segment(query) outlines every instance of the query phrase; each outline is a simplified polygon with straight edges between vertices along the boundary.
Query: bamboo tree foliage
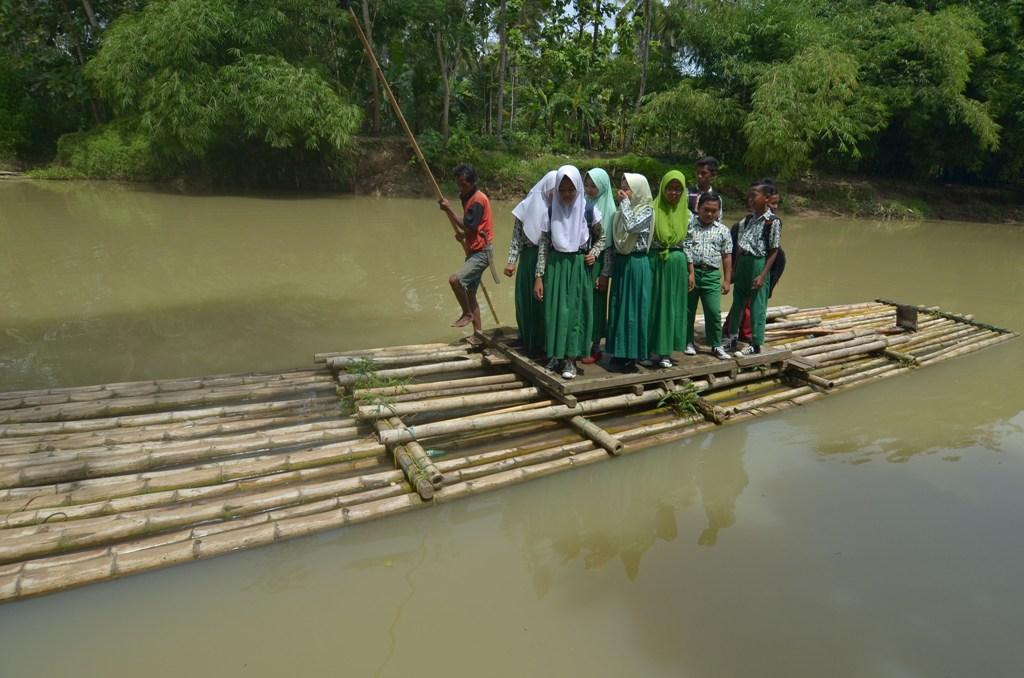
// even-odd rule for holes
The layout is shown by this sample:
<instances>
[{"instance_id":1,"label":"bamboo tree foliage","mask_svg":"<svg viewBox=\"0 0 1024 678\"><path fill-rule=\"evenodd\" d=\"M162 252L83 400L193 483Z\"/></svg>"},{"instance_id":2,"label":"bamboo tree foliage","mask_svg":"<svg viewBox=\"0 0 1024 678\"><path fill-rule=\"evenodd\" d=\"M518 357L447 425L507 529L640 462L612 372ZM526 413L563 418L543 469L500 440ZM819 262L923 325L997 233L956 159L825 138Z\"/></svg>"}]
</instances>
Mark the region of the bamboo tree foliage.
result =
<instances>
[{"instance_id":1,"label":"bamboo tree foliage","mask_svg":"<svg viewBox=\"0 0 1024 678\"><path fill-rule=\"evenodd\" d=\"M692 156L708 152L750 170L791 176L817 166L908 176L1017 181L1024 171L1024 0L915 1L799 0L361 0L352 4L410 121L427 148L452 157L485 148L521 153L637 150L642 153ZM250 162L251 154L274 151L285 163L307 163L340 152L362 118L366 135L397 132L343 10L335 0L115 0L57 3L34 0L1 0L0 41L7 56L0 64L0 144L19 152L51 148L58 133L107 125L134 148L149 148L173 167Z\"/></svg>"},{"instance_id":2,"label":"bamboo tree foliage","mask_svg":"<svg viewBox=\"0 0 1024 678\"><path fill-rule=\"evenodd\" d=\"M253 141L278 149L297 147L309 150L343 150L360 121L360 111L340 97L316 66L302 65L287 43L302 3L271 0L257 4L232 0L177 0L167 3L151 2L141 13L124 15L108 29L101 52L88 64L87 73L118 114L138 117L140 129L152 139L159 150L181 160L205 157L212 149Z\"/></svg>"}]
</instances>

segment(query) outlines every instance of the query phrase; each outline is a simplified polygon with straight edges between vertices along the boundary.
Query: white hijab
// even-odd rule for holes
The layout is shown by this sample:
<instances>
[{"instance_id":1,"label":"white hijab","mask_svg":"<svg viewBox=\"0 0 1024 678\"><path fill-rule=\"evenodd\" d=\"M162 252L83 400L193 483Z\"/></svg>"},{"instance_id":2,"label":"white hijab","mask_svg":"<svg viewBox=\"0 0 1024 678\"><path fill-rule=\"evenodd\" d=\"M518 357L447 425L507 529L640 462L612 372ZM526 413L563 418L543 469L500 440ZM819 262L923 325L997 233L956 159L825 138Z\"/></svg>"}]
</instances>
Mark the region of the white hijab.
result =
<instances>
[{"instance_id":1,"label":"white hijab","mask_svg":"<svg viewBox=\"0 0 1024 678\"><path fill-rule=\"evenodd\" d=\"M551 217L549 226L552 244L555 250L565 253L577 252L586 245L589 239L589 229L585 218L586 204L582 176L576 166L566 165L558 169L555 180L555 195L552 199ZM566 206L557 194L558 188L565 176L571 180L576 189L576 199Z\"/></svg>"},{"instance_id":2,"label":"white hijab","mask_svg":"<svg viewBox=\"0 0 1024 678\"><path fill-rule=\"evenodd\" d=\"M512 211L513 215L523 224L524 233L531 243L535 245L539 244L542 232L547 230L546 225L549 219L549 213L552 200L552 194L556 187L556 171L551 170L531 188L527 195Z\"/></svg>"}]
</instances>

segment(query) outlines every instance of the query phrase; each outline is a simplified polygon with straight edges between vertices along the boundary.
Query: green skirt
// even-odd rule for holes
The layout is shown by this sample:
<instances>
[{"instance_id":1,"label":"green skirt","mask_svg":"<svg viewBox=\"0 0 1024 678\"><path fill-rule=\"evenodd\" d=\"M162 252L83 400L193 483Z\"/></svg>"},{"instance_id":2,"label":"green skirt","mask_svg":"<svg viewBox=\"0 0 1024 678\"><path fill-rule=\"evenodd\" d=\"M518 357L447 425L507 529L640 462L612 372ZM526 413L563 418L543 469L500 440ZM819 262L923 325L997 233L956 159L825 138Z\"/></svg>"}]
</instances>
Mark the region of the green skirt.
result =
<instances>
[{"instance_id":1,"label":"green skirt","mask_svg":"<svg viewBox=\"0 0 1024 678\"><path fill-rule=\"evenodd\" d=\"M515 300L517 325L520 339L524 347L528 350L535 350L544 348L544 306L542 302L536 300L533 289L539 247L526 247L521 251L515 282Z\"/></svg>"},{"instance_id":2,"label":"green skirt","mask_svg":"<svg viewBox=\"0 0 1024 678\"><path fill-rule=\"evenodd\" d=\"M593 265L587 267L593 293L593 314L591 340L593 344L598 344L606 334L607 322L608 293L607 288L603 291L598 291L595 286L603 268L604 252L598 256Z\"/></svg>"},{"instance_id":3,"label":"green skirt","mask_svg":"<svg viewBox=\"0 0 1024 678\"><path fill-rule=\"evenodd\" d=\"M548 251L544 280L544 300L543 304L545 349L549 358L578 358L589 354L590 344L593 296L584 262L584 255L580 253L563 253L552 249Z\"/></svg>"},{"instance_id":4,"label":"green skirt","mask_svg":"<svg viewBox=\"0 0 1024 678\"><path fill-rule=\"evenodd\" d=\"M606 351L616 358L635 359L646 359L649 353L650 304L652 279L651 264L646 252L623 255L616 253L611 292Z\"/></svg>"},{"instance_id":5,"label":"green skirt","mask_svg":"<svg viewBox=\"0 0 1024 678\"><path fill-rule=\"evenodd\" d=\"M650 316L650 352L661 356L669 355L674 351L681 351L685 348L687 336L688 276L688 268L686 254L680 250L669 250L668 257L663 259L660 252L651 253L652 279L651 309Z\"/></svg>"}]
</instances>

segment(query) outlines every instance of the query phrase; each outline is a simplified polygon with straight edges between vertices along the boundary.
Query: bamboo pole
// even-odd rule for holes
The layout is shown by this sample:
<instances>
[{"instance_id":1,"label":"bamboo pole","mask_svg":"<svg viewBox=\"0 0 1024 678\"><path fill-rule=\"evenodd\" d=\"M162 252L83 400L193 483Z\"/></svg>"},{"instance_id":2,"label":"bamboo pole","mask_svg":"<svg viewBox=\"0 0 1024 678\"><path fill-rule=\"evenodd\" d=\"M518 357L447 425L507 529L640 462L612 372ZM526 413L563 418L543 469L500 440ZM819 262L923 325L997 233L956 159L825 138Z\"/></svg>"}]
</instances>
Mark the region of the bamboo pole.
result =
<instances>
[{"instance_id":1,"label":"bamboo pole","mask_svg":"<svg viewBox=\"0 0 1024 678\"><path fill-rule=\"evenodd\" d=\"M568 419L569 424L582 435L593 442L595 446L602 448L610 454L616 456L622 453L625 444L620 440L592 422L581 416L575 416Z\"/></svg>"},{"instance_id":2,"label":"bamboo pole","mask_svg":"<svg viewBox=\"0 0 1024 678\"><path fill-rule=\"evenodd\" d=\"M380 379L416 377L438 374L476 370L494 366L506 366L510 363L507 359L488 356L479 356L462 360L452 361L432 364L380 370L374 374ZM364 379L365 375L355 374L339 373L337 379L338 384L342 386L350 386L358 383Z\"/></svg>"},{"instance_id":3,"label":"bamboo pole","mask_svg":"<svg viewBox=\"0 0 1024 678\"><path fill-rule=\"evenodd\" d=\"M407 354L391 356L376 356L368 358L344 356L331 357L326 361L329 368L333 370L347 369L352 366L357 366L367 364L376 369L399 366L434 363L466 357L469 352L465 349L452 349L421 354Z\"/></svg>"},{"instance_id":4,"label":"bamboo pole","mask_svg":"<svg viewBox=\"0 0 1024 678\"><path fill-rule=\"evenodd\" d=\"M385 402L359 406L357 412L360 419L369 420L386 417L425 413L431 413L507 403L515 403L528 401L541 395L537 387L519 388L482 394L446 397L405 403L391 403Z\"/></svg>"},{"instance_id":5,"label":"bamboo pole","mask_svg":"<svg viewBox=\"0 0 1024 678\"><path fill-rule=\"evenodd\" d=\"M283 400L240 405L224 405L216 407L100 418L87 420L30 422L0 426L0 437L15 437L32 436L49 433L61 433L95 431L105 429L154 424L178 423L198 419L237 414L261 414L276 413L299 410L324 403L337 404L336 395L321 397Z\"/></svg>"},{"instance_id":6,"label":"bamboo pole","mask_svg":"<svg viewBox=\"0 0 1024 678\"><path fill-rule=\"evenodd\" d=\"M508 384L522 384L520 377L513 372L501 374L441 381L436 381L396 386L390 386L361 389L356 389L353 393L353 397L358 400L373 396L395 396L423 392L442 391L466 387L485 386L494 386L502 388L506 388Z\"/></svg>"},{"instance_id":7,"label":"bamboo pole","mask_svg":"<svg viewBox=\"0 0 1024 678\"><path fill-rule=\"evenodd\" d=\"M327 359L342 356L367 358L377 355L405 355L415 353L428 353L434 351L441 351L453 348L451 343L428 343L361 349L338 352L323 352L314 354L314 363L325 363Z\"/></svg>"}]
</instances>

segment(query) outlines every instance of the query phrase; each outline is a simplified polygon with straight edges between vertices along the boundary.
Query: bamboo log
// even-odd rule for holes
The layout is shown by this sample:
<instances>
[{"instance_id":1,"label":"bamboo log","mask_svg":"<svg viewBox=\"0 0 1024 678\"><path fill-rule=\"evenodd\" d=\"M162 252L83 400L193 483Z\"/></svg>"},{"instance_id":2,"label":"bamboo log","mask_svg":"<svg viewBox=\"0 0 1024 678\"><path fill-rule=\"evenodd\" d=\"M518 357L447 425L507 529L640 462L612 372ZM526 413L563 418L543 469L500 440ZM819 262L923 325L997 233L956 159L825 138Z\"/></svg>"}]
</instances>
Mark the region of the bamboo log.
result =
<instances>
[{"instance_id":1,"label":"bamboo log","mask_svg":"<svg viewBox=\"0 0 1024 678\"><path fill-rule=\"evenodd\" d=\"M886 341L882 340L877 340L873 342L856 345L852 347L828 352L816 355L819 365L825 365L831 361L885 349L888 345Z\"/></svg>"},{"instance_id":2,"label":"bamboo log","mask_svg":"<svg viewBox=\"0 0 1024 678\"><path fill-rule=\"evenodd\" d=\"M331 377L330 373L320 369L298 368L300 369L275 372L225 374L183 378L126 382L91 385L8 391L3 394L5 399L14 399L66 395L70 398L84 397L88 394L103 394L135 393L139 389L155 388L164 392L259 382L282 381L315 377ZM94 397L109 397L104 394Z\"/></svg>"},{"instance_id":3,"label":"bamboo log","mask_svg":"<svg viewBox=\"0 0 1024 678\"><path fill-rule=\"evenodd\" d=\"M592 441L596 446L600 447L612 455L617 455L621 454L624 448L624 443L620 440L592 422L581 416L575 416L568 419L569 424L582 435Z\"/></svg>"},{"instance_id":4,"label":"bamboo log","mask_svg":"<svg viewBox=\"0 0 1024 678\"><path fill-rule=\"evenodd\" d=\"M15 487L0 491L0 512L23 511L30 507L51 506L97 500L101 498L216 484L242 478L373 458L384 453L384 447L372 441L355 446L345 443L337 445L327 445L296 451L229 460L195 466L100 478L94 478L55 484Z\"/></svg>"},{"instance_id":5,"label":"bamboo log","mask_svg":"<svg viewBox=\"0 0 1024 678\"><path fill-rule=\"evenodd\" d=\"M420 401L400 403L381 403L359 406L357 412L360 419L369 420L386 417L439 412L506 403L515 403L528 401L541 395L539 389L535 387L507 390L478 395L457 396Z\"/></svg>"},{"instance_id":6,"label":"bamboo log","mask_svg":"<svg viewBox=\"0 0 1024 678\"><path fill-rule=\"evenodd\" d=\"M428 400L437 398L486 393L500 392L515 389L527 388L528 384L523 381L511 381L506 384L471 386L443 390L425 391L393 396L388 398L389 402L401 403Z\"/></svg>"},{"instance_id":7,"label":"bamboo log","mask_svg":"<svg viewBox=\"0 0 1024 678\"><path fill-rule=\"evenodd\" d=\"M325 428L351 426L359 423L353 418L338 418L334 416L329 420L323 419L327 414L336 415L338 410L336 403L331 403L330 408L311 411L305 414L247 419L239 417L215 418L179 425L175 424L114 429L104 429L92 432L59 434L46 434L34 437L0 438L0 456L53 452L89 448L113 447L121 445L192 440L202 438L231 435L303 425Z\"/></svg>"},{"instance_id":8,"label":"bamboo log","mask_svg":"<svg viewBox=\"0 0 1024 678\"><path fill-rule=\"evenodd\" d=\"M404 355L412 353L428 353L433 351L446 350L452 348L452 343L428 343L426 344L418 344L361 349L339 352L323 352L314 354L314 363L325 363L329 358L345 356L352 357L368 357L376 355Z\"/></svg>"},{"instance_id":9,"label":"bamboo log","mask_svg":"<svg viewBox=\"0 0 1024 678\"><path fill-rule=\"evenodd\" d=\"M401 429L394 429L380 432L380 441L385 444L402 443L411 440L420 440L434 436L494 428L515 424L558 418L566 418L579 415L658 402L666 393L664 389L659 388L647 391L641 395L628 394L597 399L581 402L575 407L560 405L529 411L481 416L460 420L434 422L416 426L408 425Z\"/></svg>"},{"instance_id":10,"label":"bamboo log","mask_svg":"<svg viewBox=\"0 0 1024 678\"><path fill-rule=\"evenodd\" d=\"M442 350L419 354L381 355L370 357L338 356L327 359L327 366L333 370L344 370L354 366L368 365L373 370L402 366L433 363L461 359L468 356L468 351L464 349L451 348L447 350Z\"/></svg>"},{"instance_id":11,"label":"bamboo log","mask_svg":"<svg viewBox=\"0 0 1024 678\"><path fill-rule=\"evenodd\" d=\"M487 386L494 386L500 389L507 388L509 384L523 383L518 375L510 373L468 378L420 383L397 386L389 386L354 390L353 397L358 400L374 396L389 397L422 392L443 391L458 389L464 387Z\"/></svg>"},{"instance_id":12,"label":"bamboo log","mask_svg":"<svg viewBox=\"0 0 1024 678\"><path fill-rule=\"evenodd\" d=\"M226 435L180 441L151 441L111 446L102 446L50 452L0 456L0 473L28 466L95 460L101 463L119 460L127 464L132 459L147 459L147 467L192 462L204 459L250 453L260 449L293 447L313 443L340 442L357 439L372 433L366 426L332 426L333 421L316 424L304 424L233 435Z\"/></svg>"},{"instance_id":13,"label":"bamboo log","mask_svg":"<svg viewBox=\"0 0 1024 678\"><path fill-rule=\"evenodd\" d=\"M105 400L41 406L31 408L0 411L0 424L28 423L112 417L151 412L167 409L175 409L187 406L205 406L236 401L261 400L291 396L298 393L321 394L334 390L335 385L325 382L312 385L249 388L239 387L228 390L211 390L189 391L138 397L114 398Z\"/></svg>"},{"instance_id":14,"label":"bamboo log","mask_svg":"<svg viewBox=\"0 0 1024 678\"><path fill-rule=\"evenodd\" d=\"M811 317L811 318L796 320L791 320L780 322L766 323L766 331L772 331L786 329L808 328L821 325L822 321L821 317Z\"/></svg>"},{"instance_id":15,"label":"bamboo log","mask_svg":"<svg viewBox=\"0 0 1024 678\"><path fill-rule=\"evenodd\" d=\"M801 387L786 389L780 392L769 395L739 404L734 406L729 409L730 414L737 414L743 412L747 412L758 409L767 405L771 405L782 401L789 400L802 395L813 392L813 389L809 386L803 386Z\"/></svg>"},{"instance_id":16,"label":"bamboo log","mask_svg":"<svg viewBox=\"0 0 1024 678\"><path fill-rule=\"evenodd\" d=\"M123 427L180 422L217 416L240 414L262 414L286 412L317 406L325 402L336 405L337 401L336 396L293 399L238 405L228 405L190 410L178 410L154 413L71 421L37 422L0 426L0 437L20 437L54 433L84 432Z\"/></svg>"},{"instance_id":17,"label":"bamboo log","mask_svg":"<svg viewBox=\"0 0 1024 678\"><path fill-rule=\"evenodd\" d=\"M508 365L508 359L486 356L477 356L466 359L433 364L381 370L376 372L375 376L379 379L417 377L427 375L467 371L492 366L503 366ZM364 375L340 373L337 378L338 384L344 386L357 384L364 379Z\"/></svg>"}]
</instances>

